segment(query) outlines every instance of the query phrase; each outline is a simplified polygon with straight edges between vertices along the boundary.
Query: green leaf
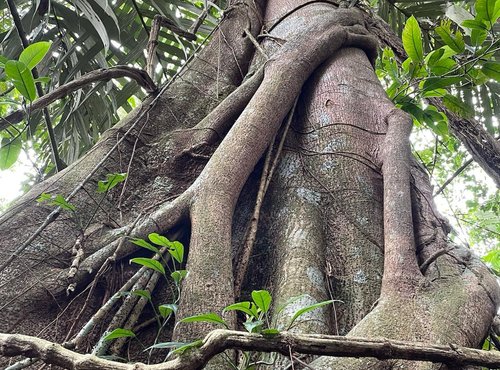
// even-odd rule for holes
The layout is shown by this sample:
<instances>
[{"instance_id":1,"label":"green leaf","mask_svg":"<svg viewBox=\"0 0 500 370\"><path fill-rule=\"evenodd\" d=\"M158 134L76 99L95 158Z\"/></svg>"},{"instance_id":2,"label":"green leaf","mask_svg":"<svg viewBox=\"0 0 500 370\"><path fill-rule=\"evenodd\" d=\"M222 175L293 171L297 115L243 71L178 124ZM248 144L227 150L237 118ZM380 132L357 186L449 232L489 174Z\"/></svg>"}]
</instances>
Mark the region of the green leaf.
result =
<instances>
[{"instance_id":1,"label":"green leaf","mask_svg":"<svg viewBox=\"0 0 500 370\"><path fill-rule=\"evenodd\" d=\"M271 295L268 291L264 290L260 290L256 291L252 291L251 295L253 300L259 309L264 313L265 313L269 310L272 299Z\"/></svg>"},{"instance_id":2,"label":"green leaf","mask_svg":"<svg viewBox=\"0 0 500 370\"><path fill-rule=\"evenodd\" d=\"M425 98L434 97L441 97L447 94L447 93L446 89L441 89L438 89L426 91L423 93L423 97Z\"/></svg>"},{"instance_id":3,"label":"green leaf","mask_svg":"<svg viewBox=\"0 0 500 370\"><path fill-rule=\"evenodd\" d=\"M474 114L474 110L468 105L462 101L458 98L450 94L448 94L443 97L443 102L445 106L453 112L454 112L465 118L472 118Z\"/></svg>"},{"instance_id":4,"label":"green leaf","mask_svg":"<svg viewBox=\"0 0 500 370\"><path fill-rule=\"evenodd\" d=\"M438 48L440 49L435 50L430 53L429 54L426 59L429 66L431 66L437 62L443 56L445 51L443 48Z\"/></svg>"},{"instance_id":5,"label":"green leaf","mask_svg":"<svg viewBox=\"0 0 500 370\"><path fill-rule=\"evenodd\" d=\"M106 175L106 180L100 180L98 183L98 187L97 192L100 193L105 193L109 191L117 185L125 180L127 176L127 173L112 173Z\"/></svg>"},{"instance_id":6,"label":"green leaf","mask_svg":"<svg viewBox=\"0 0 500 370\"><path fill-rule=\"evenodd\" d=\"M16 137L18 138L12 140L7 138L2 138L1 142L0 151L0 170L4 170L12 167L17 160L22 149L22 141L20 137Z\"/></svg>"},{"instance_id":7,"label":"green leaf","mask_svg":"<svg viewBox=\"0 0 500 370\"><path fill-rule=\"evenodd\" d=\"M432 77L428 78L421 83L421 89L427 91L434 90L451 86L451 85L459 83L462 79L462 77L458 76L454 76L452 77Z\"/></svg>"},{"instance_id":8,"label":"green leaf","mask_svg":"<svg viewBox=\"0 0 500 370\"><path fill-rule=\"evenodd\" d=\"M476 13L476 19L484 20L492 24L494 24L500 15L500 1L496 0L477 0L475 5Z\"/></svg>"},{"instance_id":9,"label":"green leaf","mask_svg":"<svg viewBox=\"0 0 500 370\"><path fill-rule=\"evenodd\" d=\"M454 69L456 65L456 63L453 59L449 58L442 58L430 67L431 72L438 76L440 76L448 73Z\"/></svg>"},{"instance_id":10,"label":"green leaf","mask_svg":"<svg viewBox=\"0 0 500 370\"><path fill-rule=\"evenodd\" d=\"M174 241L169 248L169 252L175 260L176 260L180 263L182 263L184 255L184 248L183 244L177 241Z\"/></svg>"},{"instance_id":11,"label":"green leaf","mask_svg":"<svg viewBox=\"0 0 500 370\"><path fill-rule=\"evenodd\" d=\"M412 15L406 22L402 35L402 39L404 48L409 57L414 61L418 63L423 62L423 50L421 30L417 20Z\"/></svg>"},{"instance_id":12,"label":"green leaf","mask_svg":"<svg viewBox=\"0 0 500 370\"><path fill-rule=\"evenodd\" d=\"M158 307L158 308L160 315L164 318L168 317L171 313L177 314L178 306L174 304L164 304L159 306Z\"/></svg>"},{"instance_id":13,"label":"green leaf","mask_svg":"<svg viewBox=\"0 0 500 370\"><path fill-rule=\"evenodd\" d=\"M500 63L498 62L486 62L488 63L484 63L481 70L487 76L497 81L498 82L500 82Z\"/></svg>"},{"instance_id":14,"label":"green leaf","mask_svg":"<svg viewBox=\"0 0 500 370\"><path fill-rule=\"evenodd\" d=\"M31 71L44 57L50 49L51 43L46 41L41 41L31 44L27 48L23 50L19 57L19 61L23 63Z\"/></svg>"},{"instance_id":15,"label":"green leaf","mask_svg":"<svg viewBox=\"0 0 500 370\"><path fill-rule=\"evenodd\" d=\"M1 55L0 56L0 68L4 68L6 63L7 63L9 59Z\"/></svg>"},{"instance_id":16,"label":"green leaf","mask_svg":"<svg viewBox=\"0 0 500 370\"><path fill-rule=\"evenodd\" d=\"M116 328L118 329L115 329L104 337L104 340L108 341L109 340L126 337L135 337L135 334L130 330L120 328Z\"/></svg>"},{"instance_id":17,"label":"green leaf","mask_svg":"<svg viewBox=\"0 0 500 370\"><path fill-rule=\"evenodd\" d=\"M159 251L156 247L144 240L139 238L132 238L131 241L134 244L149 250L155 252L155 253L159 253Z\"/></svg>"},{"instance_id":18,"label":"green leaf","mask_svg":"<svg viewBox=\"0 0 500 370\"><path fill-rule=\"evenodd\" d=\"M314 304L305 307L296 311L292 318L288 327L288 329L292 326L295 321L302 315L306 313L326 305L330 304L334 302L334 300L327 300L329 301L324 301Z\"/></svg>"},{"instance_id":19,"label":"green leaf","mask_svg":"<svg viewBox=\"0 0 500 370\"><path fill-rule=\"evenodd\" d=\"M169 240L169 239L157 233L150 233L148 236L149 240L153 243L164 247L170 247L172 243Z\"/></svg>"},{"instance_id":20,"label":"green leaf","mask_svg":"<svg viewBox=\"0 0 500 370\"><path fill-rule=\"evenodd\" d=\"M187 276L188 272L187 270L176 270L171 273L171 276L174 281L177 284L175 285L179 285L182 280Z\"/></svg>"},{"instance_id":21,"label":"green leaf","mask_svg":"<svg viewBox=\"0 0 500 370\"><path fill-rule=\"evenodd\" d=\"M481 30L473 29L471 33L471 41L474 46L478 46L482 45L485 40L487 36L487 31Z\"/></svg>"},{"instance_id":22,"label":"green leaf","mask_svg":"<svg viewBox=\"0 0 500 370\"><path fill-rule=\"evenodd\" d=\"M226 322L218 315L214 313L207 313L205 314L201 314L188 317L185 318L180 320L179 322L187 323L194 322L205 322L222 325L228 328L228 326Z\"/></svg>"},{"instance_id":23,"label":"green leaf","mask_svg":"<svg viewBox=\"0 0 500 370\"><path fill-rule=\"evenodd\" d=\"M462 22L462 25L465 27L472 29L487 31L488 29L487 25L482 21L474 19L470 19Z\"/></svg>"},{"instance_id":24,"label":"green leaf","mask_svg":"<svg viewBox=\"0 0 500 370\"><path fill-rule=\"evenodd\" d=\"M244 326L246 330L250 333L259 333L262 329L262 327L264 323L262 320L255 320L255 321L252 319L243 323Z\"/></svg>"},{"instance_id":25,"label":"green leaf","mask_svg":"<svg viewBox=\"0 0 500 370\"><path fill-rule=\"evenodd\" d=\"M442 21L441 25L435 28L436 33L440 36L444 43L450 47L453 50L461 54L465 49L465 44L463 40L463 36L461 32L457 30L454 36L451 30L451 21Z\"/></svg>"},{"instance_id":26,"label":"green leaf","mask_svg":"<svg viewBox=\"0 0 500 370\"><path fill-rule=\"evenodd\" d=\"M159 261L149 258L145 258L137 257L139 258L134 258L129 261L146 267L154 270L161 273L161 274L165 275L165 270L161 263Z\"/></svg>"},{"instance_id":27,"label":"green leaf","mask_svg":"<svg viewBox=\"0 0 500 370\"><path fill-rule=\"evenodd\" d=\"M151 295L149 291L145 290L135 290L131 292L131 293L140 297L146 298L149 302L151 299Z\"/></svg>"},{"instance_id":28,"label":"green leaf","mask_svg":"<svg viewBox=\"0 0 500 370\"><path fill-rule=\"evenodd\" d=\"M62 195L58 194L54 195L47 193L43 193L37 198L37 202L41 203L46 202L50 205L53 206L57 206L69 211L75 211L76 207L72 204L67 201Z\"/></svg>"},{"instance_id":29,"label":"green leaf","mask_svg":"<svg viewBox=\"0 0 500 370\"><path fill-rule=\"evenodd\" d=\"M35 100L36 96L36 92L34 80L31 71L27 68L25 64L19 61L9 60L5 65L5 72L7 77L12 80L12 82L17 90L28 100L31 101Z\"/></svg>"},{"instance_id":30,"label":"green leaf","mask_svg":"<svg viewBox=\"0 0 500 370\"><path fill-rule=\"evenodd\" d=\"M494 270L499 271L500 271L500 250L494 249L490 251L483 257L482 256L482 260L489 263Z\"/></svg>"},{"instance_id":31,"label":"green leaf","mask_svg":"<svg viewBox=\"0 0 500 370\"><path fill-rule=\"evenodd\" d=\"M257 308L255 304L251 302L247 301L242 301L244 302L240 302L232 304L224 308L224 311L230 311L235 310L243 312L249 316L251 317L258 318Z\"/></svg>"}]
</instances>

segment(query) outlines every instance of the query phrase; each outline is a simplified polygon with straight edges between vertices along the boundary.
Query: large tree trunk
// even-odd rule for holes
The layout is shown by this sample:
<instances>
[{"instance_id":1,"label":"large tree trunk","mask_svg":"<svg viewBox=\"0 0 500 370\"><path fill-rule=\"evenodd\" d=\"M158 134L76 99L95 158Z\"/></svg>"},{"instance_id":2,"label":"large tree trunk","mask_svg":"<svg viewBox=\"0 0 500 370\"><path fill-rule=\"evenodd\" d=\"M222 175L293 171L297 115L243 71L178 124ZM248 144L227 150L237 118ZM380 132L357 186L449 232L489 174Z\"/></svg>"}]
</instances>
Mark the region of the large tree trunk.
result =
<instances>
[{"instance_id":1,"label":"large tree trunk","mask_svg":"<svg viewBox=\"0 0 500 370\"><path fill-rule=\"evenodd\" d=\"M124 121L111 130L90 153L74 165L31 190L0 219L0 230L3 262L0 278L0 331L26 333L59 342L69 341L86 321L131 275L135 267L127 265L130 257L145 254L126 241L120 244L120 232L143 238L152 231L180 239L188 246L187 276L182 288L178 318L205 312L218 312L235 300L233 275L249 265L241 296L253 289L267 288L273 292L275 308L294 296L303 295L275 317L282 328L299 307L329 299L339 300L334 306L305 314L294 330L304 333L342 334L478 347L484 338L499 304L499 288L485 266L465 248L451 244L447 238L448 226L433 207L429 181L420 166L410 157L408 139L411 121L388 100L373 70L374 47L366 14L356 9L340 9L328 3L287 3L280 0L270 0L266 7L253 1L234 4L210 44L166 90L148 100ZM311 364L316 369L438 369L440 364L320 357ZM281 155L264 200L254 249L249 251L248 235L263 165L260 159L271 144L273 155ZM55 212L49 207L36 204L35 200L43 191L71 196L76 212ZM111 172L129 172L124 190L114 189L102 199L95 191L96 181ZM214 327L206 324L180 324L172 335L180 340L201 338ZM261 21L269 32L248 69L254 48L246 29L255 36L261 31ZM85 258L74 276L68 274L74 247L83 248ZM169 303L169 290L161 283L154 291L155 303ZM112 314L86 338L90 348L111 319ZM273 368L287 367L287 359L278 358ZM226 318L236 327L235 316ZM85 343L79 343L79 350L86 350ZM288 120L290 128L279 129ZM101 163L112 148L112 155ZM116 150L112 147L123 137Z\"/></svg>"}]
</instances>

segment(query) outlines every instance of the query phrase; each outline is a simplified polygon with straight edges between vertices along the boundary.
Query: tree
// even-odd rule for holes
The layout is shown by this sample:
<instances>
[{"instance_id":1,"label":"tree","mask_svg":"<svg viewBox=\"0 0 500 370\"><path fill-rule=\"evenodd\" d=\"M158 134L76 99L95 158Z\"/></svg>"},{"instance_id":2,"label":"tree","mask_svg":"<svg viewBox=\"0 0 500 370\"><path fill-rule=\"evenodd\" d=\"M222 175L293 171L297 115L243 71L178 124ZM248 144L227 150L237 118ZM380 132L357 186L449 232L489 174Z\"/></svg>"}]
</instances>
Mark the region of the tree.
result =
<instances>
[{"instance_id":1,"label":"tree","mask_svg":"<svg viewBox=\"0 0 500 370\"><path fill-rule=\"evenodd\" d=\"M429 180L419 164L411 156L408 139L413 119L389 101L373 70L378 42L389 44L398 52L398 43L381 20L369 12L321 2L298 4L269 1L232 3L208 45L193 58L179 75L103 135L99 143L74 164L36 185L3 215L0 222L3 259L1 270L2 317L0 331L31 334L82 351L95 344L107 327L138 331L137 324L154 316L152 310L143 310L153 293L155 304L174 303L176 282L158 283L164 268L150 261L147 240L183 254L161 235L186 244L188 275L183 277L175 327L169 326L166 335L176 341L197 340L215 328L211 322L186 323L180 319L208 312L218 313L251 291L265 287L272 291L274 318L281 329L298 309L331 299L342 301L306 313L293 328L297 333L340 334L350 337L378 338L478 348L486 337L499 303L499 290L494 276L470 251L448 240L449 227L434 208ZM498 179L498 144L481 126L474 126L476 137L457 130L465 119L451 115L450 126L492 177ZM323 357L312 359L311 366L317 369L443 368L441 364L394 359ZM1 336L3 355L51 356L50 352L37 352L33 343L16 347L16 337ZM103 318L91 317L125 284L120 293L133 290ZM124 338L99 346L100 350L119 355L124 343ZM85 322L98 322L87 335L71 341ZM223 316L230 327L237 327L237 316L227 309ZM279 357L273 368L286 368L288 359ZM146 327L144 337L154 338L160 331ZM139 270L127 262L131 259L150 267ZM297 295L301 295L278 314L278 307ZM220 358L213 359L214 369L228 365ZM135 342L132 347L138 359L142 355ZM255 47L263 24L266 30ZM424 57L417 47L415 59ZM50 201L38 204L39 197Z\"/></svg>"}]
</instances>

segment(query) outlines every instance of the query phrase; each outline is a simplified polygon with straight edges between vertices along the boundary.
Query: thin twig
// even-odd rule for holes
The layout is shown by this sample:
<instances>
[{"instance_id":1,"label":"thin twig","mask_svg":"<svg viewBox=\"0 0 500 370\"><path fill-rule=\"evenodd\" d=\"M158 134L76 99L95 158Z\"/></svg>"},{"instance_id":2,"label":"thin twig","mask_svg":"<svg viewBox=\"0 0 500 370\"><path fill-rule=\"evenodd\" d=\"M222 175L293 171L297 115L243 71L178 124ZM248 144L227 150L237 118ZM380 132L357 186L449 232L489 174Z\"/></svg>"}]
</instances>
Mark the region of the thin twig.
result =
<instances>
[{"instance_id":1,"label":"thin twig","mask_svg":"<svg viewBox=\"0 0 500 370\"><path fill-rule=\"evenodd\" d=\"M269 57L258 42L251 33L247 27L244 32L252 43L256 48L264 57L267 60L265 61L269 60Z\"/></svg>"},{"instance_id":2,"label":"thin twig","mask_svg":"<svg viewBox=\"0 0 500 370\"><path fill-rule=\"evenodd\" d=\"M473 161L472 157L471 159L468 160L454 172L452 176L444 182L442 186L434 193L433 197L435 197L441 193L450 183L468 167Z\"/></svg>"}]
</instances>

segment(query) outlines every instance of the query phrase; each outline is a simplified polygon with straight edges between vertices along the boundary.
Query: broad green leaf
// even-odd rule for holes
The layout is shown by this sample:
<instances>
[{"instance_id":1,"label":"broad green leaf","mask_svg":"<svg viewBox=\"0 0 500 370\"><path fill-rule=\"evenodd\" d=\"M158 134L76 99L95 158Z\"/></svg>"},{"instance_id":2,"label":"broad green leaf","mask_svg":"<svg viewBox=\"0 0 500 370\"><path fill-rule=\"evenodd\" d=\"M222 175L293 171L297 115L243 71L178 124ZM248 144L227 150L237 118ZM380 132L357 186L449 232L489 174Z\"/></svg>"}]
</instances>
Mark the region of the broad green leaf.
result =
<instances>
[{"instance_id":1,"label":"broad green leaf","mask_svg":"<svg viewBox=\"0 0 500 370\"><path fill-rule=\"evenodd\" d=\"M171 276L174 281L177 284L175 285L179 285L182 280L187 276L188 272L187 270L176 270L171 273Z\"/></svg>"},{"instance_id":2,"label":"broad green leaf","mask_svg":"<svg viewBox=\"0 0 500 370\"><path fill-rule=\"evenodd\" d=\"M135 290L131 292L131 293L140 297L146 298L149 302L151 299L151 295L149 291L145 290Z\"/></svg>"},{"instance_id":3,"label":"broad green leaf","mask_svg":"<svg viewBox=\"0 0 500 370\"><path fill-rule=\"evenodd\" d=\"M149 250L155 252L155 253L159 253L159 251L156 247L144 240L139 238L135 238L131 239L131 241L132 243Z\"/></svg>"},{"instance_id":4,"label":"broad green leaf","mask_svg":"<svg viewBox=\"0 0 500 370\"><path fill-rule=\"evenodd\" d=\"M452 77L431 77L425 80L420 84L422 90L428 91L451 86L451 85L459 83L462 79L460 76L454 76Z\"/></svg>"},{"instance_id":5,"label":"broad green leaf","mask_svg":"<svg viewBox=\"0 0 500 370\"><path fill-rule=\"evenodd\" d=\"M63 196L59 194L53 195L49 193L43 193L37 198L37 202L41 203L46 202L50 205L53 206L57 206L69 211L75 211L76 207L72 204L67 201Z\"/></svg>"},{"instance_id":6,"label":"broad green leaf","mask_svg":"<svg viewBox=\"0 0 500 370\"><path fill-rule=\"evenodd\" d=\"M497 81L498 82L500 82L500 62L486 62L488 63L484 63L481 70L487 76Z\"/></svg>"},{"instance_id":7,"label":"broad green leaf","mask_svg":"<svg viewBox=\"0 0 500 370\"><path fill-rule=\"evenodd\" d=\"M156 233L150 233L148 236L149 240L153 243L164 247L170 247L172 243L165 237Z\"/></svg>"},{"instance_id":8,"label":"broad green leaf","mask_svg":"<svg viewBox=\"0 0 500 370\"><path fill-rule=\"evenodd\" d=\"M12 82L17 90L23 95L23 97L30 101L35 100L36 96L36 92L34 80L31 71L27 68L25 64L19 61L9 60L5 65L5 72L7 77L12 80Z\"/></svg>"},{"instance_id":9,"label":"broad green leaf","mask_svg":"<svg viewBox=\"0 0 500 370\"><path fill-rule=\"evenodd\" d=\"M2 138L1 142L0 151L0 170L4 170L10 168L17 160L22 149L22 141L20 137L14 139Z\"/></svg>"},{"instance_id":10,"label":"broad green leaf","mask_svg":"<svg viewBox=\"0 0 500 370\"><path fill-rule=\"evenodd\" d=\"M430 90L423 93L423 97L425 98L434 97L441 97L447 94L447 93L446 89L442 89L442 88L440 89Z\"/></svg>"},{"instance_id":11,"label":"broad green leaf","mask_svg":"<svg viewBox=\"0 0 500 370\"><path fill-rule=\"evenodd\" d=\"M448 128L446 117L445 115L443 118L443 114L437 111L436 107L430 105L423 111L423 121L438 135L444 138L447 138L449 133Z\"/></svg>"},{"instance_id":12,"label":"broad green leaf","mask_svg":"<svg viewBox=\"0 0 500 370\"><path fill-rule=\"evenodd\" d=\"M214 313L207 313L205 314L201 314L188 317L185 318L180 320L179 322L187 323L194 322L205 322L222 325L228 328L228 326L226 322L218 315Z\"/></svg>"},{"instance_id":13,"label":"broad green leaf","mask_svg":"<svg viewBox=\"0 0 500 370\"><path fill-rule=\"evenodd\" d=\"M52 204L60 207L63 209L71 211L75 211L76 209L76 207L72 204L67 201L62 195L58 194L53 198Z\"/></svg>"},{"instance_id":14,"label":"broad green leaf","mask_svg":"<svg viewBox=\"0 0 500 370\"><path fill-rule=\"evenodd\" d=\"M138 257L139 258L134 258L129 261L140 265L141 265L159 272L164 275L165 274L165 270L161 263L158 261L150 258L146 258Z\"/></svg>"},{"instance_id":15,"label":"broad green leaf","mask_svg":"<svg viewBox=\"0 0 500 370\"><path fill-rule=\"evenodd\" d=\"M443 21L440 26L436 27L435 32L440 36L444 43L450 47L453 50L461 54L465 49L465 44L463 40L463 36L461 32L457 30L454 36L451 30L451 25L449 21Z\"/></svg>"},{"instance_id":16,"label":"broad green leaf","mask_svg":"<svg viewBox=\"0 0 500 370\"><path fill-rule=\"evenodd\" d=\"M256 305L254 303L247 301L242 301L244 302L240 302L232 304L224 308L224 311L228 311L235 310L243 312L249 316L251 317L258 318L258 314L256 309Z\"/></svg>"},{"instance_id":17,"label":"broad green leaf","mask_svg":"<svg viewBox=\"0 0 500 370\"><path fill-rule=\"evenodd\" d=\"M420 26L414 16L411 16L406 22L402 35L402 39L404 48L409 57L414 61L418 63L422 62L424 57L423 52L422 38Z\"/></svg>"},{"instance_id":18,"label":"broad green leaf","mask_svg":"<svg viewBox=\"0 0 500 370\"><path fill-rule=\"evenodd\" d=\"M183 244L177 241L174 241L169 248L169 252L175 260L176 260L180 263L182 263L184 255L184 248Z\"/></svg>"},{"instance_id":19,"label":"broad green leaf","mask_svg":"<svg viewBox=\"0 0 500 370\"><path fill-rule=\"evenodd\" d=\"M477 15L475 19L484 20L492 24L494 24L500 15L500 1L496 0L477 0L475 6L476 11Z\"/></svg>"},{"instance_id":20,"label":"broad green leaf","mask_svg":"<svg viewBox=\"0 0 500 370\"><path fill-rule=\"evenodd\" d=\"M272 299L271 295L268 291L264 290L259 290L257 291L252 291L251 295L253 300L257 306L261 311L265 313L269 310L271 303Z\"/></svg>"},{"instance_id":21,"label":"broad green leaf","mask_svg":"<svg viewBox=\"0 0 500 370\"><path fill-rule=\"evenodd\" d=\"M261 330L264 323L262 320L251 320L243 323L243 325L248 332L251 333L259 333Z\"/></svg>"},{"instance_id":22,"label":"broad green leaf","mask_svg":"<svg viewBox=\"0 0 500 370\"><path fill-rule=\"evenodd\" d=\"M127 173L112 173L106 175L106 180L102 180L98 181L98 187L97 192L100 193L105 193L109 191L117 185L125 180L127 176Z\"/></svg>"},{"instance_id":23,"label":"broad green leaf","mask_svg":"<svg viewBox=\"0 0 500 370\"><path fill-rule=\"evenodd\" d=\"M327 300L329 301L324 301L314 304L305 307L296 311L291 320L288 327L289 329L297 319L302 315L306 313L321 307L332 303L336 301L334 300Z\"/></svg>"},{"instance_id":24,"label":"broad green leaf","mask_svg":"<svg viewBox=\"0 0 500 370\"><path fill-rule=\"evenodd\" d=\"M462 25L465 27L472 29L482 30L487 31L488 29L487 25L482 21L473 19L469 19L462 22Z\"/></svg>"},{"instance_id":25,"label":"broad green leaf","mask_svg":"<svg viewBox=\"0 0 500 370\"><path fill-rule=\"evenodd\" d=\"M104 340L110 340L119 338L130 337L135 337L135 334L130 330L120 328L116 328L118 329L115 329L104 337Z\"/></svg>"},{"instance_id":26,"label":"broad green leaf","mask_svg":"<svg viewBox=\"0 0 500 370\"><path fill-rule=\"evenodd\" d=\"M490 251L481 259L486 262L487 262L491 265L494 270L499 271L500 271L500 250L494 249Z\"/></svg>"},{"instance_id":27,"label":"broad green leaf","mask_svg":"<svg viewBox=\"0 0 500 370\"><path fill-rule=\"evenodd\" d=\"M444 54L445 50L441 48L435 50L428 54L428 55L426 58L427 64L431 66L432 65L436 63Z\"/></svg>"},{"instance_id":28,"label":"broad green leaf","mask_svg":"<svg viewBox=\"0 0 500 370\"><path fill-rule=\"evenodd\" d=\"M433 73L438 76L440 76L446 74L454 69L456 65L456 63L453 59L449 58L442 58L431 66L429 66L432 73Z\"/></svg>"},{"instance_id":29,"label":"broad green leaf","mask_svg":"<svg viewBox=\"0 0 500 370\"><path fill-rule=\"evenodd\" d=\"M7 63L9 59L1 55L0 56L0 68L4 68L5 64Z\"/></svg>"},{"instance_id":30,"label":"broad green leaf","mask_svg":"<svg viewBox=\"0 0 500 370\"><path fill-rule=\"evenodd\" d=\"M482 45L485 40L487 36L487 31L483 30L473 29L471 33L471 41L474 46L478 46Z\"/></svg>"},{"instance_id":31,"label":"broad green leaf","mask_svg":"<svg viewBox=\"0 0 500 370\"><path fill-rule=\"evenodd\" d=\"M450 94L448 94L443 97L443 102L446 107L452 111L456 113L465 118L469 118L473 117L474 113L474 110L468 105L462 101L458 98Z\"/></svg>"},{"instance_id":32,"label":"broad green leaf","mask_svg":"<svg viewBox=\"0 0 500 370\"><path fill-rule=\"evenodd\" d=\"M174 304L165 304L158 306L158 308L160 315L164 318L168 317L171 313L172 313L176 314L177 312L178 306Z\"/></svg>"},{"instance_id":33,"label":"broad green leaf","mask_svg":"<svg viewBox=\"0 0 500 370\"><path fill-rule=\"evenodd\" d=\"M19 61L23 63L31 71L44 57L47 53L50 47L51 43L46 41L42 41L31 44L27 48L23 50L19 57Z\"/></svg>"}]
</instances>

